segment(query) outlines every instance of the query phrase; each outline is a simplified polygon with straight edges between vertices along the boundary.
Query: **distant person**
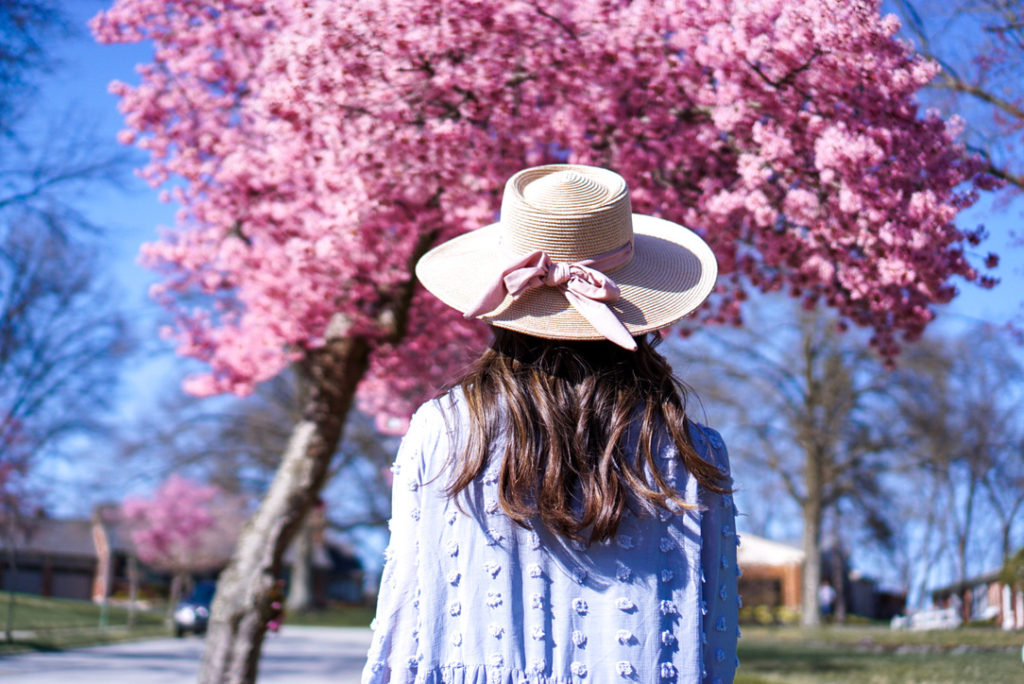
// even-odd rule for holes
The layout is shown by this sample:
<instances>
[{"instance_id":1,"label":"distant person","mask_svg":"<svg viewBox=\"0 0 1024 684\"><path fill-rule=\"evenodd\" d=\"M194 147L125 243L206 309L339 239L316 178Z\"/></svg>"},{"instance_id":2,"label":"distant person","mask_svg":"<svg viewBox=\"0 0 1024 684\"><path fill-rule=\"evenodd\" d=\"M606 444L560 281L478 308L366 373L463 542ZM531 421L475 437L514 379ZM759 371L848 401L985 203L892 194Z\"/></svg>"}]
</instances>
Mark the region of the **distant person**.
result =
<instances>
[{"instance_id":1,"label":"distant person","mask_svg":"<svg viewBox=\"0 0 1024 684\"><path fill-rule=\"evenodd\" d=\"M826 619L830 619L832 615L836 596L836 592L829 580L824 580L819 587L818 594L818 601L821 615Z\"/></svg>"},{"instance_id":2,"label":"distant person","mask_svg":"<svg viewBox=\"0 0 1024 684\"><path fill-rule=\"evenodd\" d=\"M734 681L738 610L735 525L727 451L718 433L688 419L683 388L654 347L656 332L692 312L712 290L718 268L709 247L694 232L659 218L633 214L625 181L615 172L587 166L553 165L521 170L506 185L500 222L455 238L428 252L416 268L426 289L469 318L485 318L494 328L491 346L443 395L417 410L394 463L392 532L380 589L374 635L362 679L363 683L416 682L584 684Z\"/></svg>"}]
</instances>

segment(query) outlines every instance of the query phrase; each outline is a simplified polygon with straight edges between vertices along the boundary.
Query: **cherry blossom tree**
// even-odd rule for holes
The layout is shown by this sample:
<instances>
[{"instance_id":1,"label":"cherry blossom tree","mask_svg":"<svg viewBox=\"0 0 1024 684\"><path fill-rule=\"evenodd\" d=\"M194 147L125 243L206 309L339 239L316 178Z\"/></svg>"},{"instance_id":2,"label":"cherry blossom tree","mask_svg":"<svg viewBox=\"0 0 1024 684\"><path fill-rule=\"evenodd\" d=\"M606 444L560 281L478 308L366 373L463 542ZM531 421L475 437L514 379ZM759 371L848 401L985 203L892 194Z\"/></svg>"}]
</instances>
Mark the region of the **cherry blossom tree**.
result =
<instances>
[{"instance_id":1,"label":"cherry blossom tree","mask_svg":"<svg viewBox=\"0 0 1024 684\"><path fill-rule=\"evenodd\" d=\"M918 111L914 96L938 70L895 38L899 20L880 16L878 0L679 0L639 1L587 0L339 2L335 0L238 0L197 3L180 0L118 0L92 24L99 41L154 41L154 62L139 66L140 84L113 83L127 121L121 140L152 152L143 175L181 206L179 225L142 250L145 261L166 276L153 295L175 312L177 325L167 331L183 354L205 362L209 371L186 381L195 394L246 393L294 363L311 388L275 479L219 587L201 682L253 681L282 552L317 496L353 400L387 427L401 429L412 408L487 338L484 326L468 323L414 286L411 265L432 244L494 220L503 181L523 166L563 160L615 168L629 181L635 209L681 222L702 233L717 253L722 276L715 296L696 321L736 323L747 292L785 290L808 305L826 304L847 322L872 329L874 346L889 359L933 319L933 306L955 296L957 280L992 284L964 255L981 234L959 230L953 220L989 184L956 139L961 123Z\"/></svg>"},{"instance_id":2,"label":"cherry blossom tree","mask_svg":"<svg viewBox=\"0 0 1024 684\"><path fill-rule=\"evenodd\" d=\"M169 610L173 610L194 573L213 570L226 564L244 521L244 503L240 498L226 495L220 488L173 474L156 490L151 498L127 497L122 504L121 517L131 529L131 539L138 559L156 569L172 574Z\"/></svg>"}]
</instances>

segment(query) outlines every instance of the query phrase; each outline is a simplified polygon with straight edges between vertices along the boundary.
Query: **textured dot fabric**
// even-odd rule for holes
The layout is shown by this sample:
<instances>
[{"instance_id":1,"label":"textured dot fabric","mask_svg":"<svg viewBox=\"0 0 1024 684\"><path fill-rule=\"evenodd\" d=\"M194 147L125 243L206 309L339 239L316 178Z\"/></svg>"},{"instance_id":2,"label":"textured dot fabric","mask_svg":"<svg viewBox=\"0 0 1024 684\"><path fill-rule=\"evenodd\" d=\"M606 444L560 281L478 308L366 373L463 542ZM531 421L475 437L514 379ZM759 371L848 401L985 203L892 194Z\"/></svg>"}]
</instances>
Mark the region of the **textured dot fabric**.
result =
<instances>
[{"instance_id":1,"label":"textured dot fabric","mask_svg":"<svg viewBox=\"0 0 1024 684\"><path fill-rule=\"evenodd\" d=\"M732 682L737 665L738 613L735 512L732 497L702 489L680 463L670 439L657 440L661 475L689 501L699 505L695 510L652 510L626 514L615 539L587 546L558 537L533 520L527 530L511 522L498 503L498 464L495 457L458 504L442 492L450 474L443 467L454 442L469 431L466 410L457 391L419 408L395 459L390 543L387 547L371 646L362 678L362 683L575 684L690 682L713 684ZM691 422L690 436L698 453L728 472L728 455L718 432Z\"/></svg>"}]
</instances>

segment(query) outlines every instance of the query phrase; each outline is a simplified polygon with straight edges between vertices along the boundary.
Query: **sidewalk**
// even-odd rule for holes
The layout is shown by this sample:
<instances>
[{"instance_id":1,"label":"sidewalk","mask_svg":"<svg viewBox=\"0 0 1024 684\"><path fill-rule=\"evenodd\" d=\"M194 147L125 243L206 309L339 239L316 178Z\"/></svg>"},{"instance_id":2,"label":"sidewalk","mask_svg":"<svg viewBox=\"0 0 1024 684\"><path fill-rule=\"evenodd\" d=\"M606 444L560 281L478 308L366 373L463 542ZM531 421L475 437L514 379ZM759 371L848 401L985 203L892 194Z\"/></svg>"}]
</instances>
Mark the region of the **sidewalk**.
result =
<instances>
[{"instance_id":1,"label":"sidewalk","mask_svg":"<svg viewBox=\"0 0 1024 684\"><path fill-rule=\"evenodd\" d=\"M0 682L15 684L176 684L195 683L203 642L199 637L182 639L162 639L87 648L55 653L10 656L0 659ZM265 641L259 679L260 684L357 684L371 637L371 630L359 628L334 628L287 626L277 635L269 635Z\"/></svg>"}]
</instances>

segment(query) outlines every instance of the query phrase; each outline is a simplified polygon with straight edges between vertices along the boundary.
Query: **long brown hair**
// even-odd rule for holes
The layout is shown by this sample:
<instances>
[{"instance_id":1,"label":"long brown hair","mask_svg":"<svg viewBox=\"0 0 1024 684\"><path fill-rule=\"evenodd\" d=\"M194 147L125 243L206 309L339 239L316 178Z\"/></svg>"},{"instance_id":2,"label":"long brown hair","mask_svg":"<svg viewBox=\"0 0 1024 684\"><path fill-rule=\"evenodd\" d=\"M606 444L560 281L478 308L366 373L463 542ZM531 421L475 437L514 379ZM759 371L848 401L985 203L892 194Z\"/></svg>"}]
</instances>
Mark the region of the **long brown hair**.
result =
<instances>
[{"instance_id":1,"label":"long brown hair","mask_svg":"<svg viewBox=\"0 0 1024 684\"><path fill-rule=\"evenodd\" d=\"M464 439L454 441L448 469L453 474L445 493L455 498L485 470L491 457L501 458L499 481L500 504L513 521L525 527L535 515L552 531L568 538L595 543L615 536L624 512L638 505L651 513L658 508L694 508L666 483L655 457L667 432L683 465L704 487L720 493L728 491L722 471L696 454L686 427L686 388L672 374L671 368L646 337L636 337L638 348L634 353L607 341L546 340L495 327L493 343L454 385L461 387L469 416L469 430ZM504 452L491 454L491 448L501 434Z\"/></svg>"}]
</instances>

